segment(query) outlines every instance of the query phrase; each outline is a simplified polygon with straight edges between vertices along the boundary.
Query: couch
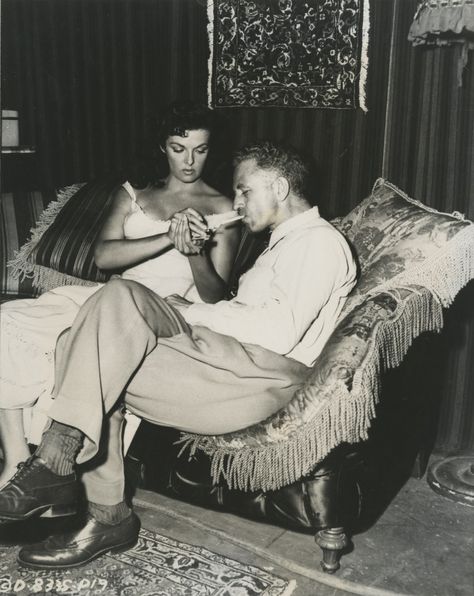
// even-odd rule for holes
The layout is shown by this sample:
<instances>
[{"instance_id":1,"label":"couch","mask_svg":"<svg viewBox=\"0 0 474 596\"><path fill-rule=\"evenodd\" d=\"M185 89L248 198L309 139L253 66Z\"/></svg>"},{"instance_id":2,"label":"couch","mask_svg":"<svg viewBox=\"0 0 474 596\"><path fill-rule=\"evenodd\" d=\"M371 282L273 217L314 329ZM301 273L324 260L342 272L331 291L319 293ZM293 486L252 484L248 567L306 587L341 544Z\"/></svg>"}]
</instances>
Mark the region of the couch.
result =
<instances>
[{"instance_id":1,"label":"couch","mask_svg":"<svg viewBox=\"0 0 474 596\"><path fill-rule=\"evenodd\" d=\"M397 410L397 390L390 399L385 378L400 365L414 339L425 332L442 330L444 309L450 306L458 291L474 276L474 225L459 214L442 214L411 198L389 182L379 178L370 193L353 211L333 222L349 240L358 260L361 276L346 303L335 330L302 385L285 408L250 428L220 436L198 436L142 423L125 458L128 487L142 486L208 507L219 508L272 523L312 532L323 553L322 568L329 573L338 570L340 557L349 544L350 536L375 520L389 494L382 479L392 477L401 451L398 429L388 431ZM8 273L3 275L5 293L25 295L26 288L35 293L66 283L90 283L107 278L93 263L92 244L108 209L111 191L118 181L104 180L64 188L42 213L27 242L11 257ZM232 286L241 272L253 263L266 239L244 233L233 271ZM389 448L396 453L391 459L385 450L387 435L395 438Z\"/></svg>"}]
</instances>

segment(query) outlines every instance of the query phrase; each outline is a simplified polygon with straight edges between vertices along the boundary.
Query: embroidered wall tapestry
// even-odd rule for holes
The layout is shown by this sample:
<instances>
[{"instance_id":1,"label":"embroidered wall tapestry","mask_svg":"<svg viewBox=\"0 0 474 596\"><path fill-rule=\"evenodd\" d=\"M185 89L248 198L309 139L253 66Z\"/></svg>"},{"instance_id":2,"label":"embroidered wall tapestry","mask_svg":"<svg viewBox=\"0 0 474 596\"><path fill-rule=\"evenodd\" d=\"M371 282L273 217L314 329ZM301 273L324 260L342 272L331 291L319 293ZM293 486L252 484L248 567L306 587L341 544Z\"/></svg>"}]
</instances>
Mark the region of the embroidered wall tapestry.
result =
<instances>
[{"instance_id":1,"label":"embroidered wall tapestry","mask_svg":"<svg viewBox=\"0 0 474 596\"><path fill-rule=\"evenodd\" d=\"M209 105L213 107L278 107L361 108L366 112L365 89L369 24L369 0L244 0L208 0L208 25L210 49L208 89Z\"/></svg>"}]
</instances>

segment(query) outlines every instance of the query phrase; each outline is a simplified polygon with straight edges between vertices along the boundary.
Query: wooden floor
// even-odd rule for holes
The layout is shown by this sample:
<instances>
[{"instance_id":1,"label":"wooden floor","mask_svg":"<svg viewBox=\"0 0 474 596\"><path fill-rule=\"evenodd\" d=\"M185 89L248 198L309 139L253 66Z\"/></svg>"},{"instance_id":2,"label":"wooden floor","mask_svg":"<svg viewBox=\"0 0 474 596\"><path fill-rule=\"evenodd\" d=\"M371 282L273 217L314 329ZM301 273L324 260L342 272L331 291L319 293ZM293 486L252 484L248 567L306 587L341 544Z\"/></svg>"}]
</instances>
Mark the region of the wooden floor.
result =
<instances>
[{"instance_id":1,"label":"wooden floor","mask_svg":"<svg viewBox=\"0 0 474 596\"><path fill-rule=\"evenodd\" d=\"M424 479L411 478L375 525L365 533L353 537L353 550L343 556L340 570L333 576L321 573L319 566L320 554L313 537L241 518L230 514L208 510L140 489L135 496L135 507L142 520L143 526L182 541L203 546L217 553L264 568L282 577L297 581L293 596L341 596L345 594L379 595L388 594L410 594L414 596L474 596L474 508L452 502L434 493Z\"/></svg>"}]
</instances>

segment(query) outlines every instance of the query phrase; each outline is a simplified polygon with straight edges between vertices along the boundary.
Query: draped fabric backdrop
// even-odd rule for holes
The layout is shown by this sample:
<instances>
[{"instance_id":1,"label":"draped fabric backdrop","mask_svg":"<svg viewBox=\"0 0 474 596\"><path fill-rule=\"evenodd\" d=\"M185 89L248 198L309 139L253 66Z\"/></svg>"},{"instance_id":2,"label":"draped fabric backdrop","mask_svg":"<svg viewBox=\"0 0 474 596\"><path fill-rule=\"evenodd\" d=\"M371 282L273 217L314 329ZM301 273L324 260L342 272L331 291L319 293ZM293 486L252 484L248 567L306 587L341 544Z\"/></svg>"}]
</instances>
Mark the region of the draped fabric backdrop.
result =
<instances>
[{"instance_id":1,"label":"draped fabric backdrop","mask_svg":"<svg viewBox=\"0 0 474 596\"><path fill-rule=\"evenodd\" d=\"M148 145L153 117L171 100L180 97L206 102L208 48L205 1L188 0L2 0L2 108L19 110L21 142L36 145L41 185L56 186L87 180L105 171L123 167L132 155ZM471 107L474 90L473 61L465 70L462 88L456 81L457 48L413 48L406 39L418 0L374 0L371 4L371 27L367 89L368 114L358 110L236 108L218 110L229 117L234 133L228 144L238 145L262 137L286 139L318 161L322 176L317 199L326 217L346 213L367 194L376 178L382 175L428 205L444 211L457 210L474 219L474 158L473 154L474 112ZM440 398L437 448L445 452L474 450L474 314L474 290L472 282L448 312L446 329L436 343L436 361L430 369L414 371L415 375L437 380L433 401Z\"/></svg>"},{"instance_id":2,"label":"draped fabric backdrop","mask_svg":"<svg viewBox=\"0 0 474 596\"><path fill-rule=\"evenodd\" d=\"M140 150L158 110L175 97L191 97L206 100L206 70L207 50L205 9L190 0L7 0L2 3L2 107L14 105L20 114L20 142L36 146L42 179L46 184L59 185L88 179L105 170L117 168L127 163L130 155Z\"/></svg>"}]
</instances>

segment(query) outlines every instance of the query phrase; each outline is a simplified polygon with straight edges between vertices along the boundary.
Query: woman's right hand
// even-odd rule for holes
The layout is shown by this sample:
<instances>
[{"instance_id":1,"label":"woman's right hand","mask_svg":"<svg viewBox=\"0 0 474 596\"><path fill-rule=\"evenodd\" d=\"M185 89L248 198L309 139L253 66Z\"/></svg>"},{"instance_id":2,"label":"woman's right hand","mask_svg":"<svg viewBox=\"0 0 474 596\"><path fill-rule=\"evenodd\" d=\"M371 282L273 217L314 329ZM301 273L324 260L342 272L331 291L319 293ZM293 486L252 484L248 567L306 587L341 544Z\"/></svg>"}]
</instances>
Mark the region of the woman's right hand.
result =
<instances>
[{"instance_id":1,"label":"woman's right hand","mask_svg":"<svg viewBox=\"0 0 474 596\"><path fill-rule=\"evenodd\" d=\"M190 255L197 254L201 251L202 243L193 241L190 224L186 210L173 214L170 220L170 227L168 231L168 237L178 251L185 255Z\"/></svg>"}]
</instances>

